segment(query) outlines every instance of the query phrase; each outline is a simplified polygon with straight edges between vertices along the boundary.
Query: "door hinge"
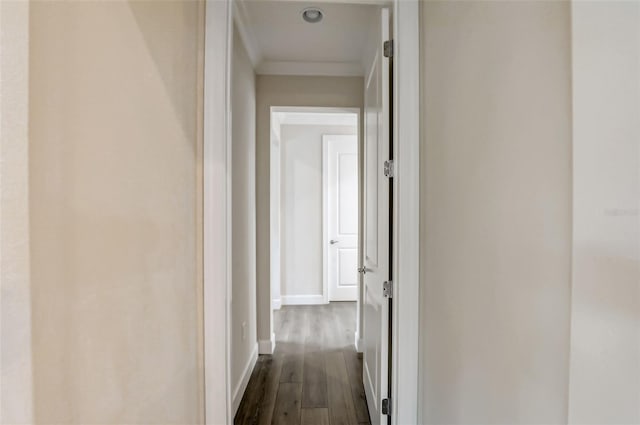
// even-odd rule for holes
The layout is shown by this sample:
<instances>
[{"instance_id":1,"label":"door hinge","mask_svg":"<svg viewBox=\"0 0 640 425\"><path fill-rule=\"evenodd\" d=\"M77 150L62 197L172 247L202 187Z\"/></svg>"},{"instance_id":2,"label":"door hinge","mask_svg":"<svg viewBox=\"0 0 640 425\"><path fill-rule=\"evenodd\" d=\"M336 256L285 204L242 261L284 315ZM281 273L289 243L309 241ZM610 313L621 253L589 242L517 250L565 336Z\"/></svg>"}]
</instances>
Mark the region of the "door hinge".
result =
<instances>
[{"instance_id":1,"label":"door hinge","mask_svg":"<svg viewBox=\"0 0 640 425\"><path fill-rule=\"evenodd\" d=\"M391 413L391 400L390 398L386 398L382 400L381 407L382 414L386 415L390 415Z\"/></svg>"},{"instance_id":2,"label":"door hinge","mask_svg":"<svg viewBox=\"0 0 640 425\"><path fill-rule=\"evenodd\" d=\"M388 298L393 298L393 282L391 281L386 281L384 282L383 283L383 297Z\"/></svg>"},{"instance_id":3,"label":"door hinge","mask_svg":"<svg viewBox=\"0 0 640 425\"><path fill-rule=\"evenodd\" d=\"M384 162L384 166L383 173L384 171L384 176L388 178L392 178L395 177L395 172L394 161L392 160L388 160Z\"/></svg>"},{"instance_id":4,"label":"door hinge","mask_svg":"<svg viewBox=\"0 0 640 425\"><path fill-rule=\"evenodd\" d=\"M388 40L383 43L383 51L384 57L391 58L394 56L394 40Z\"/></svg>"}]
</instances>

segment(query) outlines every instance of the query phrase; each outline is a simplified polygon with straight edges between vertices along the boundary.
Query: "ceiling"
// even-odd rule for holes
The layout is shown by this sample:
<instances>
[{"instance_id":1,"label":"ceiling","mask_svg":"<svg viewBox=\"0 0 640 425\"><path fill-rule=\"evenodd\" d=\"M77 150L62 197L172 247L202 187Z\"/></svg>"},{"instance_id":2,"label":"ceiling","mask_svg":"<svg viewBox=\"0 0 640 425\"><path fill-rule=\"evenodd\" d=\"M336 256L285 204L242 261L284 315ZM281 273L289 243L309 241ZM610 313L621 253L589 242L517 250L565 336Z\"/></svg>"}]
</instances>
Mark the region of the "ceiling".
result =
<instances>
[{"instance_id":1,"label":"ceiling","mask_svg":"<svg viewBox=\"0 0 640 425\"><path fill-rule=\"evenodd\" d=\"M361 0L353 0L357 4L351 4L346 2L332 3L321 0L314 2L308 1L274 0L242 0L236 2L235 19L238 29L258 74L315 75L363 75L362 55L365 49L369 31L375 19L377 6L373 4L366 4ZM303 21L301 14L304 8L313 6L323 10L324 18L320 23L312 24Z\"/></svg>"}]
</instances>

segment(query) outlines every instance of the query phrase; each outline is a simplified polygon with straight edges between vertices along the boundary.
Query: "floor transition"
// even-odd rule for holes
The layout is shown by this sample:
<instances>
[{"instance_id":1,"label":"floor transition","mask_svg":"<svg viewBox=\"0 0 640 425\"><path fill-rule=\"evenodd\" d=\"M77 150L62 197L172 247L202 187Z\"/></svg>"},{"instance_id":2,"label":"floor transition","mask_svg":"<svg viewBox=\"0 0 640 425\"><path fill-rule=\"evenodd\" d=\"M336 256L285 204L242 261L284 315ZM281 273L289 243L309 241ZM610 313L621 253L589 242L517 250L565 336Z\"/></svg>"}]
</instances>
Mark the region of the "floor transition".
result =
<instances>
[{"instance_id":1,"label":"floor transition","mask_svg":"<svg viewBox=\"0 0 640 425\"><path fill-rule=\"evenodd\" d=\"M260 356L253 372L234 421L235 425L254 424L349 425L370 424L362 380L362 357L354 349L354 334L356 319L356 304L351 302L339 302L316 306L287 306L273 313L277 345L273 356Z\"/></svg>"}]
</instances>

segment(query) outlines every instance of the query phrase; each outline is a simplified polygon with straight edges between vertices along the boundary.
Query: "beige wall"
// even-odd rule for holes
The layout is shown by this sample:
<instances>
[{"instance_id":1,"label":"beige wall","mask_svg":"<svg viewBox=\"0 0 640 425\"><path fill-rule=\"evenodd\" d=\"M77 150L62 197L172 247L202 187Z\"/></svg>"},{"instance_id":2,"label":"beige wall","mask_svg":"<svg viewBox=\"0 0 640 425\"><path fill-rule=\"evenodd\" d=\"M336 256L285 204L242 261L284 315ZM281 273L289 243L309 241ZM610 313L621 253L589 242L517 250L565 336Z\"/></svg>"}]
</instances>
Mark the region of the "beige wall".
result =
<instances>
[{"instance_id":1,"label":"beige wall","mask_svg":"<svg viewBox=\"0 0 640 425\"><path fill-rule=\"evenodd\" d=\"M32 398L31 319L28 186L29 172L28 129L29 37L29 4L25 2L12 2L0 1L0 152L0 350L0 424L32 424L33 413Z\"/></svg>"},{"instance_id":2,"label":"beige wall","mask_svg":"<svg viewBox=\"0 0 640 425\"><path fill-rule=\"evenodd\" d=\"M233 70L232 75L232 257L232 276L231 381L232 396L242 398L241 384L244 370L257 352L256 313L256 223L255 134L255 75L246 50L236 30L234 34Z\"/></svg>"},{"instance_id":3,"label":"beige wall","mask_svg":"<svg viewBox=\"0 0 640 425\"><path fill-rule=\"evenodd\" d=\"M569 422L575 424L640 424L640 2L574 2L572 10L573 86L574 113L573 174L574 189L573 260L570 403Z\"/></svg>"},{"instance_id":4,"label":"beige wall","mask_svg":"<svg viewBox=\"0 0 640 425\"><path fill-rule=\"evenodd\" d=\"M37 423L77 423L180 424L201 422L203 410L200 297L201 279L199 224L201 220L199 167L201 144L201 116L203 3L184 1L153 2L111 1L107 2L33 2L31 6L30 55L30 135L29 170L35 413Z\"/></svg>"},{"instance_id":5,"label":"beige wall","mask_svg":"<svg viewBox=\"0 0 640 425\"><path fill-rule=\"evenodd\" d=\"M560 424L567 420L571 259L571 104L570 7L567 2L423 2L422 7L422 108L421 245L421 423L425 424L516 423Z\"/></svg>"},{"instance_id":6,"label":"beige wall","mask_svg":"<svg viewBox=\"0 0 640 425\"><path fill-rule=\"evenodd\" d=\"M258 340L267 341L271 339L271 321L270 266L270 198L270 107L275 106L353 107L362 108L364 83L362 77L314 77L268 76L262 75L257 77L256 94L257 103L256 128L256 142L257 218L257 298Z\"/></svg>"}]
</instances>

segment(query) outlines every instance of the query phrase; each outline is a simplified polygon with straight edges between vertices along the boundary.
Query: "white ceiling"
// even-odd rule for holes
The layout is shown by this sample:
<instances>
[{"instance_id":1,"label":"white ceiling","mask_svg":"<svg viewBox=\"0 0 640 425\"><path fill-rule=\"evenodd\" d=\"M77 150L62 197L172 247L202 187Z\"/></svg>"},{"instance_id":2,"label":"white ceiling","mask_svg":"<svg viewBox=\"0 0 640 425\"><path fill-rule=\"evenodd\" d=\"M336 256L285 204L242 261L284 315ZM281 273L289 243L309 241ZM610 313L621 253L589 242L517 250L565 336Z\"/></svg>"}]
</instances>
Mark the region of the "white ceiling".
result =
<instances>
[{"instance_id":1,"label":"white ceiling","mask_svg":"<svg viewBox=\"0 0 640 425\"><path fill-rule=\"evenodd\" d=\"M351 0L360 4L338 3L329 3L324 0L314 2L308 1L274 0L236 0L236 24L258 73L264 74L313 75L363 75L362 58L370 28L376 15L375 11L379 7L372 4L363 4L363 0ZM312 24L303 21L301 14L302 10L311 6L318 7L324 12L324 18L320 23ZM377 0L368 0L374 4Z\"/></svg>"}]
</instances>

